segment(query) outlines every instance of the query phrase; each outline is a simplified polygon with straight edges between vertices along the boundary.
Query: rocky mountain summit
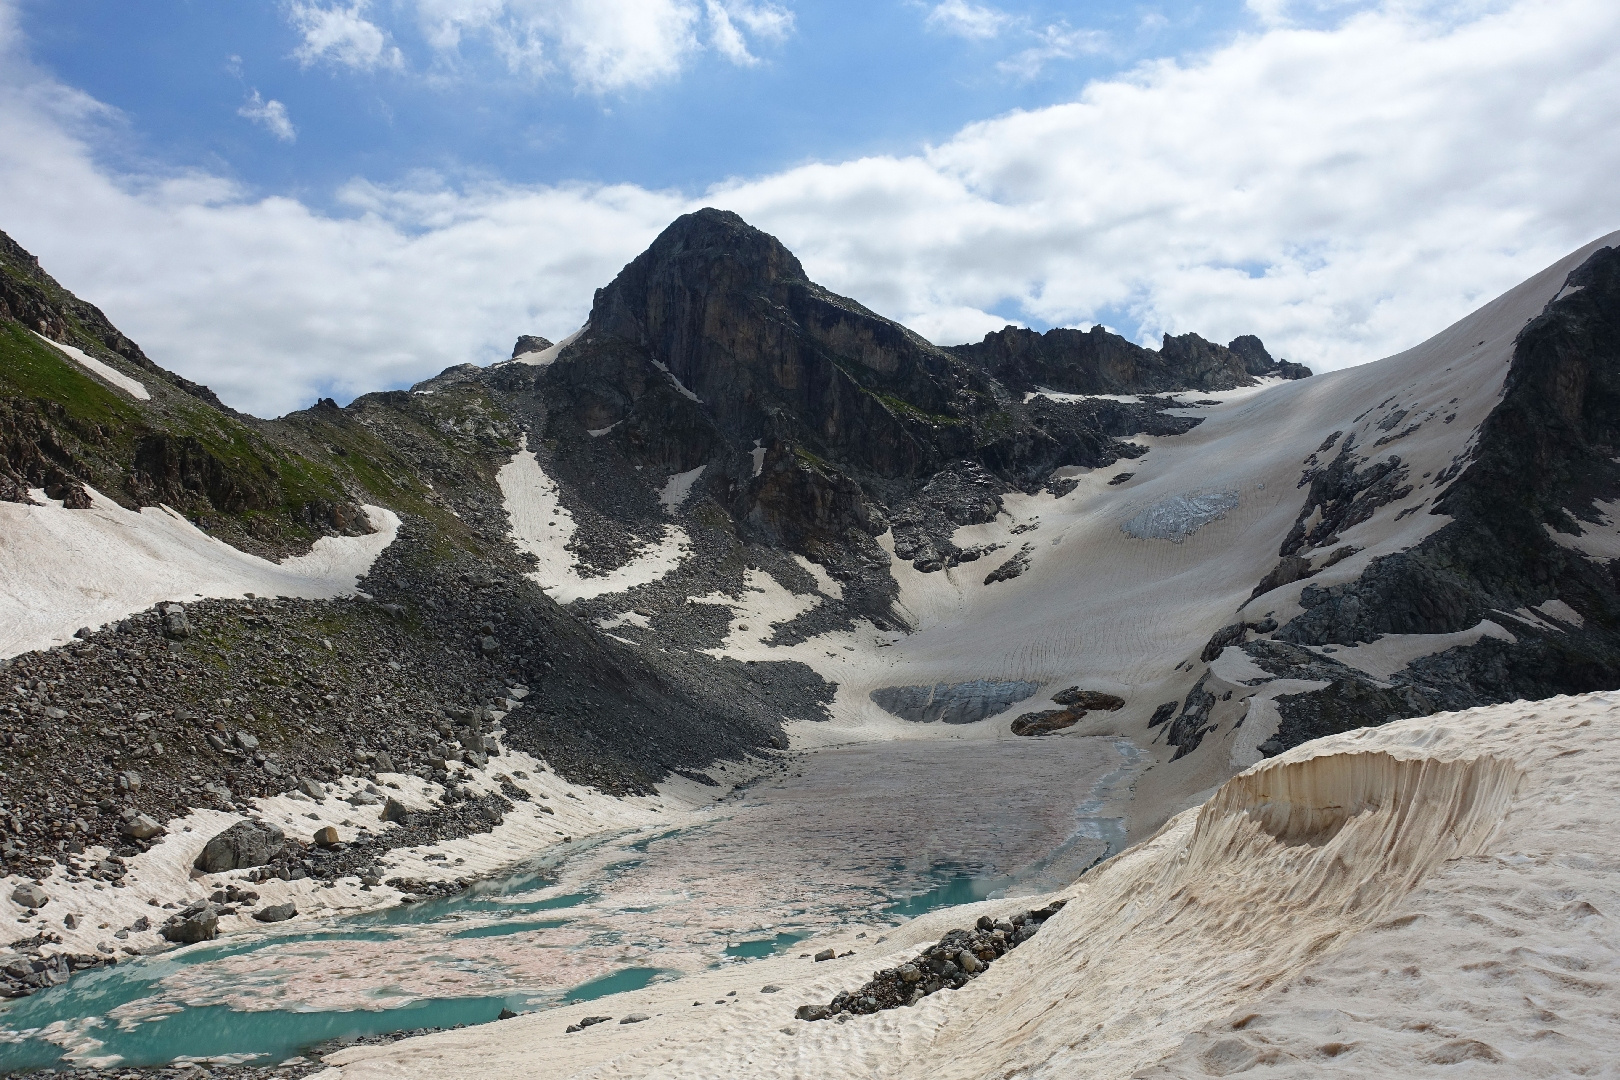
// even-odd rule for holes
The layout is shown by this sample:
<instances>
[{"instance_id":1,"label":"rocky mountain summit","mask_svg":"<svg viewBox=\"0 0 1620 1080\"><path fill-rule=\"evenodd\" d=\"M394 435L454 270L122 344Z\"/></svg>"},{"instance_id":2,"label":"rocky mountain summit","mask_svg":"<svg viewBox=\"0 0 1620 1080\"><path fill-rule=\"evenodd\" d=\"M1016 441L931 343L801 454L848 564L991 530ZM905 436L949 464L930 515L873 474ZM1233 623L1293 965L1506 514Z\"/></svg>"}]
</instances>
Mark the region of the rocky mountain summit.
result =
<instances>
[{"instance_id":1,"label":"rocky mountain summit","mask_svg":"<svg viewBox=\"0 0 1620 1080\"><path fill-rule=\"evenodd\" d=\"M1101 468L1144 452L1129 436L1181 433L1198 421L1165 413L1169 400L1071 402L1030 395L1033 369L1058 389L1132 394L1233 388L1280 370L1255 337L1239 339L1245 355L1189 335L1168 340L1163 354L1141 348L1107 332L1050 331L1044 337L1011 328L980 346L936 347L912 331L810 281L798 260L776 240L728 212L705 209L678 219L596 296L588 325L533 377L533 389L547 441L563 458L588 454L592 469L660 476L704 470L695 492L726 514L747 542L801 553L855 587L857 612L880 623L895 621L892 583L874 538L893 528L896 554L929 573L988 555L952 543L955 528L995 518L1005 492L1041 490L1059 468ZM609 517L626 520L602 487L576 482L577 493ZM991 342L1001 342L1018 362L1004 362ZM1293 378L1310 373L1291 364Z\"/></svg>"}]
</instances>

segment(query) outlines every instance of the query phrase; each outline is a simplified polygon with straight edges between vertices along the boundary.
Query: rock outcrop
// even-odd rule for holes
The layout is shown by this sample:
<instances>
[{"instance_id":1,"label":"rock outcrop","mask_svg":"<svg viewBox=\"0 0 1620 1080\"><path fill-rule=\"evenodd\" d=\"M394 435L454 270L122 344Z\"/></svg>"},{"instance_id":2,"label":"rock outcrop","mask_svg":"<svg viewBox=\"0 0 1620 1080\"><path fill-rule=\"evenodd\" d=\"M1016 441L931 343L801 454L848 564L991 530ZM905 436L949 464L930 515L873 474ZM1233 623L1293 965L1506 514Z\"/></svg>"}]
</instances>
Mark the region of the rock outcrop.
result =
<instances>
[{"instance_id":1,"label":"rock outcrop","mask_svg":"<svg viewBox=\"0 0 1620 1080\"><path fill-rule=\"evenodd\" d=\"M1059 328L1040 333L1012 326L987 335L981 342L953 347L950 351L966 359L1011 390L1021 392L1043 389L1076 394L1129 394L1187 390L1219 391L1252 384L1257 377L1274 376L1296 379L1311 375L1308 367L1272 359L1257 336L1245 335L1224 347L1191 333L1177 336L1165 335L1160 351L1145 349L1098 325L1087 331Z\"/></svg>"},{"instance_id":2,"label":"rock outcrop","mask_svg":"<svg viewBox=\"0 0 1620 1080\"><path fill-rule=\"evenodd\" d=\"M1428 712L1615 688L1620 680L1620 590L1604 543L1614 528L1603 509L1620 495L1620 468L1613 448L1620 444L1620 252L1603 247L1570 274L1558 297L1518 333L1501 401L1486 418L1469 455L1437 478L1445 485L1428 512L1452 519L1413 547L1375 559L1356 580L1324 588L1308 584L1299 595L1303 611L1277 631L1278 644L1257 641L1244 647L1272 674L1331 680L1328 688L1279 700L1284 724L1262 750L1271 755L1315 737ZM1282 562L1261 585L1309 576L1298 556L1336 548L1339 533L1411 490L1398 454L1370 461L1346 438L1331 461L1308 473L1309 490L1298 521L1281 547ZM1515 641L1493 636L1414 661L1383 685L1324 657L1279 645L1338 646L1374 641L1386 634L1445 634L1468 630L1491 618L1509 624ZM1557 601L1566 616L1515 615ZM1324 558L1322 568L1349 552L1339 547ZM1405 414L1383 424L1394 434Z\"/></svg>"},{"instance_id":3,"label":"rock outcrop","mask_svg":"<svg viewBox=\"0 0 1620 1080\"><path fill-rule=\"evenodd\" d=\"M588 326L550 365L530 375L544 411L544 430L563 456L590 455L593 475L616 469L662 477L704 468L703 490L749 540L799 552L851 579L887 559L871 540L892 525L898 554L926 573L973 561L989 552L957 549L950 538L956 527L994 517L1007 490L1038 491L1060 466L1100 467L1143 452L1126 435L1185 431L1199 421L1165 414L1161 403L1023 401L1027 379L977 346L945 349L810 280L791 251L731 213L708 209L679 218L596 296ZM1236 386L1252 380L1242 355L1190 335L1167 340L1165 353L1150 352L1103 333L1087 338L1110 359L1098 389L1135 392ZM628 497L615 485L592 484L582 468L576 493L604 514L626 520ZM869 601L862 613L882 623L899 619L889 608L894 586L883 576L854 591ZM1265 356L1257 340L1245 345L1249 356ZM1007 331L1009 341L1023 342L1026 331Z\"/></svg>"}]
</instances>

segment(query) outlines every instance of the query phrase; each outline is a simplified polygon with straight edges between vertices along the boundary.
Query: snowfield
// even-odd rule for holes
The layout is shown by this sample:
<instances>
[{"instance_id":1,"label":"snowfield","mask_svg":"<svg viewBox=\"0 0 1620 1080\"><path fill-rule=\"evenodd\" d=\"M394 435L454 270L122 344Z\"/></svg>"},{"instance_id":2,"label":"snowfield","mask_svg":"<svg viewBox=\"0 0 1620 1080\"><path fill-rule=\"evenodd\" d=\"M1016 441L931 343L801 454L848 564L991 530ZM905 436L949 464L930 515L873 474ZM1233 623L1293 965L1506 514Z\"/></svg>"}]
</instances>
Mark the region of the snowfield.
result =
<instances>
[{"instance_id":1,"label":"snowfield","mask_svg":"<svg viewBox=\"0 0 1620 1080\"><path fill-rule=\"evenodd\" d=\"M1610 841L1620 820L1620 693L1505 705L1409 720L1313 742L1250 769L1134 847L1057 893L1070 903L1033 938L963 990L932 995L917 1005L840 1022L795 1020L794 1009L862 984L873 969L899 964L948 929L1041 900L993 901L931 913L871 944L836 934L802 943L805 950L831 946L856 955L829 962L775 958L484 1027L341 1051L320 1080L365 1080L430 1075L442 1079L559 1078L917 1078L1323 1077L1605 1075L1620 1039L1620 945L1612 921L1620 906L1620 863ZM648 1022L563 1033L584 1015L650 1014ZM733 1008L693 1011L690 1004L734 991Z\"/></svg>"},{"instance_id":2,"label":"snowfield","mask_svg":"<svg viewBox=\"0 0 1620 1080\"><path fill-rule=\"evenodd\" d=\"M585 577L573 553L567 546L577 528L572 514L559 503L557 484L546 475L533 452L528 450L526 436L518 453L496 474L510 518L513 538L519 549L535 556L538 568L529 575L551 598L564 605L578 599L625 591L635 586L658 580L677 566L691 546L687 532L678 526L667 526L661 541L642 550L628 563L605 574ZM678 474L665 489L667 493L682 479ZM698 476L691 474L686 486L688 490Z\"/></svg>"},{"instance_id":3,"label":"snowfield","mask_svg":"<svg viewBox=\"0 0 1620 1080\"><path fill-rule=\"evenodd\" d=\"M261 595L316 599L351 594L378 555L394 540L400 521L391 510L367 505L365 509L374 532L359 537L321 537L308 554L274 563L241 551L199 530L185 517L166 507L130 511L88 487L93 504L90 509L68 509L35 490L36 506L0 502L0 659L63 644L81 627L97 628L162 602Z\"/></svg>"}]
</instances>

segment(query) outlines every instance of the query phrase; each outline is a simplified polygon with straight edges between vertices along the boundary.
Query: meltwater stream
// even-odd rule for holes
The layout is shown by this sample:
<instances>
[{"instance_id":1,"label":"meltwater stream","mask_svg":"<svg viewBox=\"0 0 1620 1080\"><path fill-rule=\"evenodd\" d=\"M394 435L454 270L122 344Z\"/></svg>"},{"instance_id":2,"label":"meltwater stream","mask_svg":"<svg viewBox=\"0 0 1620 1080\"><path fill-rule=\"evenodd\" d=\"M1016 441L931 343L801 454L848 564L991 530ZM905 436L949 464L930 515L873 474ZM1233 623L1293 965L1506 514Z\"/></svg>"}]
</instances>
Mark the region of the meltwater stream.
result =
<instances>
[{"instance_id":1,"label":"meltwater stream","mask_svg":"<svg viewBox=\"0 0 1620 1080\"><path fill-rule=\"evenodd\" d=\"M790 773L738 792L679 828L639 830L574 843L452 898L319 922L298 921L76 976L67 984L0 1007L0 1073L46 1067L156 1064L184 1060L276 1063L320 1043L369 1034L489 1022L504 1009L521 1012L604 996L700 970L790 950L805 937L851 923L880 928L939 907L1058 887L1124 843L1120 819L1107 816L1134 776L1138 751L1125 739L1069 738L893 742L816 751L799 758Z\"/></svg>"}]
</instances>

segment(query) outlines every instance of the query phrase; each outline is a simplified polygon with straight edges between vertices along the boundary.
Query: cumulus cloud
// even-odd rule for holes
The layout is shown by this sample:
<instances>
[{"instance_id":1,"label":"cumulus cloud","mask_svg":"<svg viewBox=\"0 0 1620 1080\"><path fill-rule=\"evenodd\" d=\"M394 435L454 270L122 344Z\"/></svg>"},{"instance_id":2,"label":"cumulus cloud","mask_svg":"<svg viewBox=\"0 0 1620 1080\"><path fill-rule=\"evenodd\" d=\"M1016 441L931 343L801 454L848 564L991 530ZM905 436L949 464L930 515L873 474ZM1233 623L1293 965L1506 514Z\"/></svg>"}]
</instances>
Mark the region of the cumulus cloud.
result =
<instances>
[{"instance_id":1,"label":"cumulus cloud","mask_svg":"<svg viewBox=\"0 0 1620 1080\"><path fill-rule=\"evenodd\" d=\"M925 20L926 25L934 29L971 39L990 39L996 37L1015 20L1006 13L994 8L973 4L963 0L945 0L931 8Z\"/></svg>"},{"instance_id":2,"label":"cumulus cloud","mask_svg":"<svg viewBox=\"0 0 1620 1080\"><path fill-rule=\"evenodd\" d=\"M555 0L414 0L414 7L425 39L443 64L454 64L468 39L487 40L513 72L538 76L560 70L585 91L604 93L654 85L678 75L707 39L728 61L744 66L758 62L749 47L750 40L781 41L794 29L792 12L774 4L735 0Z\"/></svg>"},{"instance_id":3,"label":"cumulus cloud","mask_svg":"<svg viewBox=\"0 0 1620 1080\"><path fill-rule=\"evenodd\" d=\"M918 154L813 164L689 194L587 184L532 187L355 181L342 192L347 215L323 215L290 198L259 198L207 172L111 174L94 150L110 121L104 106L32 68L14 47L0 53L0 223L70 287L100 305L158 361L217 387L228 401L262 415L422 377L453 363L502 358L518 333L567 334L585 318L592 294L679 212L709 203L733 209L795 248L813 277L946 344L979 337L1009 312L1041 325L1110 324L1142 342L1191 330L1219 340L1258 332L1275 353L1327 370L1403 350L1582 243L1620 226L1620 96L1620 10L1606 0L1516 0L1484 13L1422 13L1395 1L1323 29L1275 28L1188 61L1160 61L1088 87L1078 101L985 120Z\"/></svg>"},{"instance_id":4,"label":"cumulus cloud","mask_svg":"<svg viewBox=\"0 0 1620 1080\"><path fill-rule=\"evenodd\" d=\"M288 143L294 142L296 138L296 130L283 103L274 99L264 100L256 88L244 104L238 109L238 115L263 125L275 138Z\"/></svg>"},{"instance_id":5,"label":"cumulus cloud","mask_svg":"<svg viewBox=\"0 0 1620 1080\"><path fill-rule=\"evenodd\" d=\"M403 56L398 47L391 45L389 35L366 17L369 0L358 0L347 6L336 4L329 7L316 3L295 1L288 7L288 18L303 39L293 54L305 67L322 60L362 70L403 67Z\"/></svg>"}]
</instances>

